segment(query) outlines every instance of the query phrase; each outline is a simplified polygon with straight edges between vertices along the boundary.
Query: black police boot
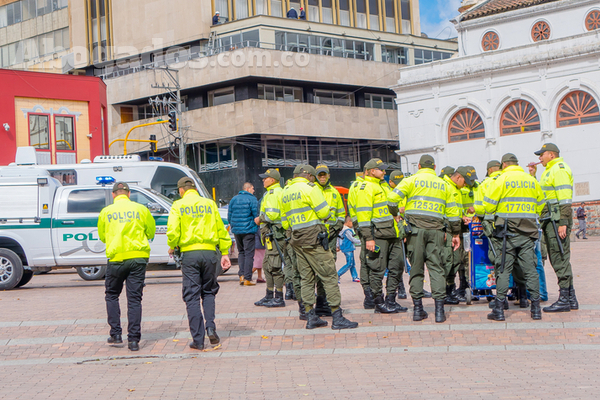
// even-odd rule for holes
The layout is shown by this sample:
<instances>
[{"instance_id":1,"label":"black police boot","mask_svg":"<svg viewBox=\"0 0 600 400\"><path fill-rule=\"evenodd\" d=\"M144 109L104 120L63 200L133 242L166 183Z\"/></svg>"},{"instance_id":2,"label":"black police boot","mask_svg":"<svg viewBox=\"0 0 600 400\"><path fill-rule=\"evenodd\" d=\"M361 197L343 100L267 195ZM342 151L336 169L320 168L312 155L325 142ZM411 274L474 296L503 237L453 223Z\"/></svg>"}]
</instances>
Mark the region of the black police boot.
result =
<instances>
[{"instance_id":1,"label":"black police boot","mask_svg":"<svg viewBox=\"0 0 600 400\"><path fill-rule=\"evenodd\" d=\"M306 329L313 329L321 327L324 327L328 325L328 322L326 321L321 320L315 313L315 309L311 309L307 314L307 320Z\"/></svg>"},{"instance_id":2,"label":"black police boot","mask_svg":"<svg viewBox=\"0 0 600 400\"><path fill-rule=\"evenodd\" d=\"M540 300L539 298L535 300L533 298L531 301L531 311L530 309L531 314L531 318L534 320L541 320L542 318L542 314L540 304Z\"/></svg>"},{"instance_id":3,"label":"black police boot","mask_svg":"<svg viewBox=\"0 0 600 400\"><path fill-rule=\"evenodd\" d=\"M266 289L266 293L265 297L254 303L255 306L264 306L273 300L274 296L274 294L273 290Z\"/></svg>"},{"instance_id":4,"label":"black police boot","mask_svg":"<svg viewBox=\"0 0 600 400\"><path fill-rule=\"evenodd\" d=\"M287 285L286 283L286 289L285 300L293 300L295 299L294 288L293 290L293 285L292 283L288 283Z\"/></svg>"},{"instance_id":5,"label":"black police boot","mask_svg":"<svg viewBox=\"0 0 600 400\"><path fill-rule=\"evenodd\" d=\"M385 298L385 303L388 308L397 310L397 312L407 312L408 308L402 306L398 303L396 301L396 294L394 293L392 294L388 294Z\"/></svg>"},{"instance_id":6,"label":"black police boot","mask_svg":"<svg viewBox=\"0 0 600 400\"><path fill-rule=\"evenodd\" d=\"M323 316L332 316L332 311L327 300L325 296L317 296L316 298L316 302L315 311L316 315L320 317Z\"/></svg>"},{"instance_id":7,"label":"black police boot","mask_svg":"<svg viewBox=\"0 0 600 400\"><path fill-rule=\"evenodd\" d=\"M299 320L307 321L308 319L305 309L304 305L303 305L302 301L298 301L299 309Z\"/></svg>"},{"instance_id":8,"label":"black police boot","mask_svg":"<svg viewBox=\"0 0 600 400\"><path fill-rule=\"evenodd\" d=\"M371 290L370 287L364 287L363 289L365 298L363 303L364 309L374 309L375 305L373 295Z\"/></svg>"},{"instance_id":9,"label":"black police boot","mask_svg":"<svg viewBox=\"0 0 600 400\"><path fill-rule=\"evenodd\" d=\"M123 344L122 335L112 335L107 339L107 343L112 345L113 344Z\"/></svg>"},{"instance_id":10,"label":"black police boot","mask_svg":"<svg viewBox=\"0 0 600 400\"><path fill-rule=\"evenodd\" d=\"M358 327L358 322L353 322L345 318L342 313L342 309L338 308L333 314L332 327L332 329L336 330L341 329L353 329Z\"/></svg>"},{"instance_id":11,"label":"black police boot","mask_svg":"<svg viewBox=\"0 0 600 400\"><path fill-rule=\"evenodd\" d=\"M423 289L423 297L426 298L432 298L432 296L431 292L427 291L428 290Z\"/></svg>"},{"instance_id":12,"label":"black police boot","mask_svg":"<svg viewBox=\"0 0 600 400\"><path fill-rule=\"evenodd\" d=\"M435 322L438 323L442 323L446 321L444 306L444 300L442 299L435 299Z\"/></svg>"},{"instance_id":13,"label":"black police boot","mask_svg":"<svg viewBox=\"0 0 600 400\"><path fill-rule=\"evenodd\" d=\"M459 304L459 300L458 299L455 295L455 284L451 284L453 285L447 285L446 288L446 296L444 300L444 304L455 305Z\"/></svg>"},{"instance_id":14,"label":"black police boot","mask_svg":"<svg viewBox=\"0 0 600 400\"><path fill-rule=\"evenodd\" d=\"M560 288L560 292L558 300L550 306L543 309L544 312L568 312L571 310L570 297L570 288Z\"/></svg>"},{"instance_id":15,"label":"black police boot","mask_svg":"<svg viewBox=\"0 0 600 400\"><path fill-rule=\"evenodd\" d=\"M469 287L467 282L466 277L459 274L460 278L460 284L458 288L455 292L455 295L459 302L466 302L466 289Z\"/></svg>"},{"instance_id":16,"label":"black police boot","mask_svg":"<svg viewBox=\"0 0 600 400\"><path fill-rule=\"evenodd\" d=\"M405 288L404 283L401 275L398 287L398 299L407 299L407 294Z\"/></svg>"},{"instance_id":17,"label":"black police boot","mask_svg":"<svg viewBox=\"0 0 600 400\"><path fill-rule=\"evenodd\" d=\"M374 298L375 306L375 313L398 313L399 311L394 307L393 306L389 307L387 302L384 301L383 294L382 294Z\"/></svg>"},{"instance_id":18,"label":"black police boot","mask_svg":"<svg viewBox=\"0 0 600 400\"><path fill-rule=\"evenodd\" d=\"M521 286L518 288L519 298L519 307L522 308L526 308L529 306L529 302L527 298L527 291L525 286Z\"/></svg>"},{"instance_id":19,"label":"black police boot","mask_svg":"<svg viewBox=\"0 0 600 400\"><path fill-rule=\"evenodd\" d=\"M578 310L579 308L578 300L577 300L575 292L574 287L571 285L569 289L569 297L570 309L573 310Z\"/></svg>"},{"instance_id":20,"label":"black police boot","mask_svg":"<svg viewBox=\"0 0 600 400\"><path fill-rule=\"evenodd\" d=\"M207 335L211 344L214 345L218 344L220 343L220 339L214 327L207 327L206 329Z\"/></svg>"},{"instance_id":21,"label":"black police boot","mask_svg":"<svg viewBox=\"0 0 600 400\"><path fill-rule=\"evenodd\" d=\"M139 351L140 347L139 346L139 342L137 341L129 341L128 343L128 347L130 351Z\"/></svg>"},{"instance_id":22,"label":"black police boot","mask_svg":"<svg viewBox=\"0 0 600 400\"><path fill-rule=\"evenodd\" d=\"M422 299L414 299L413 297L413 303L414 307L413 314L413 321L420 321L425 319L428 318L428 314L424 311L422 303Z\"/></svg>"},{"instance_id":23,"label":"black police boot","mask_svg":"<svg viewBox=\"0 0 600 400\"><path fill-rule=\"evenodd\" d=\"M487 319L498 321L505 321L504 310L504 301L499 301L496 297L494 304L494 306L491 313L487 315Z\"/></svg>"},{"instance_id":24,"label":"black police boot","mask_svg":"<svg viewBox=\"0 0 600 400\"><path fill-rule=\"evenodd\" d=\"M284 296L283 291L278 291L277 289L274 293L274 298L269 302L264 305L269 308L281 307L285 307Z\"/></svg>"},{"instance_id":25,"label":"black police boot","mask_svg":"<svg viewBox=\"0 0 600 400\"><path fill-rule=\"evenodd\" d=\"M489 308L491 309L495 308L495 304L497 300L497 298L494 298L489 304ZM508 298L505 298L504 301L504 305L503 309L506 310L510 309L509 308Z\"/></svg>"}]
</instances>

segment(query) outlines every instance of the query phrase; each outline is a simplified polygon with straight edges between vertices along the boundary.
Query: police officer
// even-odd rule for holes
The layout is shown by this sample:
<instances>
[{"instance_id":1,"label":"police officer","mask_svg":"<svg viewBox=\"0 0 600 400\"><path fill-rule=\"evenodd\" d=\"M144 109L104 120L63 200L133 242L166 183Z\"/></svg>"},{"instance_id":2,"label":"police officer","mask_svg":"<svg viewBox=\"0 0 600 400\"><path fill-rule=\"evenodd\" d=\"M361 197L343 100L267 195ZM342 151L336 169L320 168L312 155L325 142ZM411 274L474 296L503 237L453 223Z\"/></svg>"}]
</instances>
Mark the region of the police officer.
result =
<instances>
[{"instance_id":1,"label":"police officer","mask_svg":"<svg viewBox=\"0 0 600 400\"><path fill-rule=\"evenodd\" d=\"M356 203L356 213L361 237L365 238L366 252L366 264L370 288L374 298L376 313L391 313L406 312L407 308L401 306L395 301L399 278L401 273L400 266L403 258L398 226L388 207L388 194L381 182L385 174L386 165L380 158L373 158L364 165L365 175L364 181L359 190ZM385 300L383 294L383 280L386 269L388 272L388 281Z\"/></svg>"},{"instance_id":2,"label":"police officer","mask_svg":"<svg viewBox=\"0 0 600 400\"><path fill-rule=\"evenodd\" d=\"M487 191L483 202L486 212L496 216L495 225L495 236L502 240L501 255L501 260L496 282L497 296L492 313L488 314L488 319L499 321L504 321L504 302L509 284L509 279L515 262L519 263L525 276L526 284L531 296L531 316L535 321L542 318L540 305L539 284L539 277L536 270L537 259L534 248L538 235L538 229L537 218L543 207L544 195L537 181L523 170L514 154L508 153L501 158L503 173L492 182Z\"/></svg>"},{"instance_id":3,"label":"police officer","mask_svg":"<svg viewBox=\"0 0 600 400\"><path fill-rule=\"evenodd\" d=\"M454 174L455 170L456 169L451 166L445 166L441 171L439 175L439 177L443 179L446 176L450 177L451 176Z\"/></svg>"},{"instance_id":4,"label":"police officer","mask_svg":"<svg viewBox=\"0 0 600 400\"><path fill-rule=\"evenodd\" d=\"M403 253L401 261L401 266L400 273L398 279L398 299L407 299L407 295L404 284L403 279L403 275L405 268L405 254ZM390 173L389 178L389 185L390 191L394 189L404 178L404 173L400 170L395 170ZM403 229L403 226L401 226L399 220L404 218L404 214L405 198L398 205L398 217L397 221L399 225L399 229ZM404 239L402 239L401 245L404 246ZM389 209L393 215L392 208Z\"/></svg>"},{"instance_id":5,"label":"police officer","mask_svg":"<svg viewBox=\"0 0 600 400\"><path fill-rule=\"evenodd\" d=\"M215 297L219 289L217 281L217 267L220 259L221 267L226 270L231 266L228 252L232 242L220 216L217 206L214 201L200 196L192 179L188 177L182 177L177 184L181 198L173 203L168 219L167 228L167 236L170 256L174 254L176 247L181 253L181 267L183 279L182 288L183 299L186 304L190 330L193 340L189 345L191 349L204 350L205 328L211 344L215 345L219 343L220 339L216 332L215 317ZM200 306L200 298L206 320L205 324Z\"/></svg>"},{"instance_id":6,"label":"police officer","mask_svg":"<svg viewBox=\"0 0 600 400\"><path fill-rule=\"evenodd\" d=\"M281 265L284 260L280 259L285 247L285 231L282 227L281 222L281 201L282 189L280 185L281 174L275 169L268 169L265 173L259 175L262 179L266 192L262 198L259 217L255 220L260 226L261 239L265 245L266 249L265 256L263 260L263 270L265 274L267 286L265 297L254 303L256 306L277 307L285 307L283 296L284 275Z\"/></svg>"},{"instance_id":7,"label":"police officer","mask_svg":"<svg viewBox=\"0 0 600 400\"><path fill-rule=\"evenodd\" d=\"M461 245L458 250L459 264L458 268L459 280L459 287L456 291L456 296L460 302L466 302L466 290L469 286L466 277L466 273L469 263L469 253L464 250L464 239L462 234L469 232L469 225L474 215L474 198L478 186L476 170L473 166L465 166L466 170L470 175L470 183L463 186L460 190L462 196L463 214L463 222L461 226L461 233L460 237L461 241Z\"/></svg>"},{"instance_id":8,"label":"police officer","mask_svg":"<svg viewBox=\"0 0 600 400\"><path fill-rule=\"evenodd\" d=\"M402 181L390 194L389 201L396 203L406 197L405 216L412 232L407 237L407 252L411 264L410 283L410 291L414 306L413 321L419 321L428 317L422 306L424 271L424 265L426 262L431 281L432 293L435 303L435 310L436 322L440 323L445 321L444 305L445 293L445 273L442 258L442 254L444 246L444 218L456 211L450 192L447 188L447 183L435 175L435 161L431 155L423 155L420 159L418 172ZM456 249L460 243L458 236L453 229L452 245Z\"/></svg>"},{"instance_id":9,"label":"police officer","mask_svg":"<svg viewBox=\"0 0 600 400\"><path fill-rule=\"evenodd\" d=\"M322 320L317 316L313 307L315 303L315 276L319 277L323 283L323 287L333 313L332 329L339 329L356 328L358 323L347 320L343 315L340 307L341 296L337 281L337 273L332 253L324 248L328 245L328 234L324 221L330 216L329 207L321 189L308 179L311 175L316 176L316 170L311 165L298 165L294 171L294 177L283 191L282 202L282 225L284 229L291 228L292 233L290 242L294 248L301 277L301 293L302 299L308 319L306 329L312 329L327 325L327 322Z\"/></svg>"},{"instance_id":10,"label":"police officer","mask_svg":"<svg viewBox=\"0 0 600 400\"><path fill-rule=\"evenodd\" d=\"M559 148L554 143L548 143L543 145L541 149L535 152L545 169L540 180L540 184L544 193L546 202L542 216L542 228L551 264L557 275L560 292L558 300L550 306L544 308L543 312L567 312L571 310L577 310L579 307L573 284L573 275L570 260L570 237L573 221L572 210L571 206L573 193L573 176L570 168L561 156ZM536 172L536 166L531 166L530 172L534 177ZM557 227L558 239L553 227ZM560 251L559 240L562 245L563 252Z\"/></svg>"},{"instance_id":11,"label":"police officer","mask_svg":"<svg viewBox=\"0 0 600 400\"><path fill-rule=\"evenodd\" d=\"M123 344L120 317L119 296L123 288L123 283L126 282L126 290L128 309L128 348L132 351L138 351L141 334L141 324L142 310L141 303L145 277L145 273L150 251L149 239L153 239L155 235L155 221L147 208L129 199L130 193L128 184L124 182L118 182L114 184L112 192L114 203L104 208L99 215L98 224L98 234L101 241L106 244L106 254L109 259L105 281L105 297L110 333L109 344Z\"/></svg>"},{"instance_id":12,"label":"police officer","mask_svg":"<svg viewBox=\"0 0 600 400\"><path fill-rule=\"evenodd\" d=\"M454 305L459 304L459 300L455 291L455 278L462 261L462 250L460 246L454 251L452 247L452 237L460 232L460 226L463 216L463 210L461 189L467 184L472 183L470 179L470 173L466 167L460 167L455 170L450 175L444 174L443 179L447 185L447 189L450 193L451 201L447 203L448 211L446 217L448 223L446 227L446 237L444 251L443 255L446 275L446 295L444 303Z\"/></svg>"}]
</instances>

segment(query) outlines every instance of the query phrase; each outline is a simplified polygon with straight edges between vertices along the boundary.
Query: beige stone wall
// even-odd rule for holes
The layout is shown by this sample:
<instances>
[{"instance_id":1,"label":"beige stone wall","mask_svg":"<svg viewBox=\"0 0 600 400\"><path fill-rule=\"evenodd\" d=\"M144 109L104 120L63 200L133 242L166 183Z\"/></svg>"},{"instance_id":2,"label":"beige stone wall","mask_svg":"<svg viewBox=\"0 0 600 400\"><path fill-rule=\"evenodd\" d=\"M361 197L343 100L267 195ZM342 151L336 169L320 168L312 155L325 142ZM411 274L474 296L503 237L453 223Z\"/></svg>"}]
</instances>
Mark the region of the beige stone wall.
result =
<instances>
[{"instance_id":1,"label":"beige stone wall","mask_svg":"<svg viewBox=\"0 0 600 400\"><path fill-rule=\"evenodd\" d=\"M69 25L69 8L65 8L60 10L16 24L5 27L0 29L0 46L29 38L56 30L68 27Z\"/></svg>"},{"instance_id":2,"label":"beige stone wall","mask_svg":"<svg viewBox=\"0 0 600 400\"><path fill-rule=\"evenodd\" d=\"M264 134L298 136L309 136L350 139L397 140L398 125L396 111L356 107L335 106L306 103L295 103L251 99L243 101L190 111L183 114L182 126L191 126L185 140L189 143L207 141L251 134ZM155 134L159 140L159 148L165 146L166 129L157 125L134 130L129 137L135 139L148 139L149 135ZM110 141L123 137L131 127L153 120L141 120L129 123L110 126ZM148 149L149 144L128 143L127 147L128 153ZM123 142L117 142L110 147L110 155L123 154Z\"/></svg>"}]
</instances>

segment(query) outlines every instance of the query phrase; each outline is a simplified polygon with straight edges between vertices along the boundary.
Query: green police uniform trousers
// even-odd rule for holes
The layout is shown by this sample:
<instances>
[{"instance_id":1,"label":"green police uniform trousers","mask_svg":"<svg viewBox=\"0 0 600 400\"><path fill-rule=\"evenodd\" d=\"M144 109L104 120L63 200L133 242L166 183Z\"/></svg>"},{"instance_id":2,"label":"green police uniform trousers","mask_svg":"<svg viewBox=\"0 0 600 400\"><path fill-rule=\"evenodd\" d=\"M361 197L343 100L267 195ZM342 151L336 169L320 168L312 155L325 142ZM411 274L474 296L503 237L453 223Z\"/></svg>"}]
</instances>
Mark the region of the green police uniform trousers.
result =
<instances>
[{"instance_id":1,"label":"green police uniform trousers","mask_svg":"<svg viewBox=\"0 0 600 400\"><path fill-rule=\"evenodd\" d=\"M297 265L297 261L296 256L292 245L287 241L284 248L284 256L286 260L286 264L284 270L285 279L285 283L292 283L294 291L298 300L300 300L301 286L301 280Z\"/></svg>"},{"instance_id":2,"label":"green police uniform trousers","mask_svg":"<svg viewBox=\"0 0 600 400\"><path fill-rule=\"evenodd\" d=\"M268 289L276 288L278 291L282 291L284 280L284 275L282 267L282 260L275 244L272 240L271 243L271 249L269 249L269 244L267 241L266 246L265 256L263 260L263 272L265 273L266 283ZM277 242L282 252L282 254L285 247L285 240L280 238Z\"/></svg>"},{"instance_id":3,"label":"green police uniform trousers","mask_svg":"<svg viewBox=\"0 0 600 400\"><path fill-rule=\"evenodd\" d=\"M412 231L407 240L407 254L411 264L410 281L410 294L413 299L419 299L423 297L424 266L426 262L431 283L432 295L433 299L443 300L446 296L446 276L443 264L442 257L444 246L444 234L443 230L417 228L413 226Z\"/></svg>"},{"instance_id":4,"label":"green police uniform trousers","mask_svg":"<svg viewBox=\"0 0 600 400\"><path fill-rule=\"evenodd\" d=\"M535 252L535 239L511 231L516 236L506 237L506 250L504 271L500 271L500 267L498 267L496 284L497 298L503 302L509 287L509 279L515 264L518 263L522 268L527 288L533 301L540 298L539 290L540 286L539 280L539 276L536 269L537 259ZM501 250L498 254L498 258L502 258ZM500 241L500 250L502 247L502 241Z\"/></svg>"},{"instance_id":5,"label":"green police uniform trousers","mask_svg":"<svg viewBox=\"0 0 600 400\"><path fill-rule=\"evenodd\" d=\"M391 295L396 293L404 265L400 240L396 238L391 239L375 239L375 245L381 249L377 252L366 251L366 269L368 276L368 282L374 297L380 296L383 292L383 280L386 270L388 270L388 277L386 287L386 294Z\"/></svg>"},{"instance_id":6,"label":"green police uniform trousers","mask_svg":"<svg viewBox=\"0 0 600 400\"><path fill-rule=\"evenodd\" d=\"M334 312L341 304L341 294L339 289L337 273L334 260L330 252L323 249L322 245L314 245L312 246L294 246L294 250L296 255L298 268L301 278L301 297L307 312L311 310L316 301L315 294L315 286L317 277L321 280L324 292L328 302Z\"/></svg>"},{"instance_id":7,"label":"green police uniform trousers","mask_svg":"<svg viewBox=\"0 0 600 400\"><path fill-rule=\"evenodd\" d=\"M556 235L551 222L547 221L542 224L543 234L547 248L548 256L551 264L557 276L559 288L568 288L573 285L573 275L570 260L570 235L572 227L572 220L567 226L567 231L565 239L560 240L565 254L561 254Z\"/></svg>"}]
</instances>

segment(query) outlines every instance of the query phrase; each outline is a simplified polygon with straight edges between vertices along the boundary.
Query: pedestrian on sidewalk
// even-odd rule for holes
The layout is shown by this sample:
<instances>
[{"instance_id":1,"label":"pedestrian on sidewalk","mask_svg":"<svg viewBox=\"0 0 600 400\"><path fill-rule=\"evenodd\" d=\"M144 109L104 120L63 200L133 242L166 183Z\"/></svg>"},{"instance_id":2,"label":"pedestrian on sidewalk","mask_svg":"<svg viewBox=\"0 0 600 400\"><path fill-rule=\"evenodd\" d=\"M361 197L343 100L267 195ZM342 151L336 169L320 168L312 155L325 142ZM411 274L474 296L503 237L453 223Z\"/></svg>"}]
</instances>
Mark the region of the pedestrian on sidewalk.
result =
<instances>
[{"instance_id":1,"label":"pedestrian on sidewalk","mask_svg":"<svg viewBox=\"0 0 600 400\"><path fill-rule=\"evenodd\" d=\"M341 231L337 240L337 249L345 254L346 263L338 272L338 280L345 273L350 270L353 282L360 282L355 266L354 252L357 246L361 243L360 239L356 238L354 230L352 228L352 221L350 216L346 216L345 222L342 231Z\"/></svg>"},{"instance_id":2,"label":"pedestrian on sidewalk","mask_svg":"<svg viewBox=\"0 0 600 400\"><path fill-rule=\"evenodd\" d=\"M267 282L263 279L262 270L262 265L264 260L266 248L261 241L260 232L255 233L255 252L252 273L257 272L257 276L256 283L263 283Z\"/></svg>"},{"instance_id":3,"label":"pedestrian on sidewalk","mask_svg":"<svg viewBox=\"0 0 600 400\"><path fill-rule=\"evenodd\" d=\"M167 222L167 238L169 249L169 255L173 255L177 247L181 253L182 289L183 300L186 304L189 326L193 341L188 346L193 349L204 350L205 328L211 344L215 345L219 343L220 339L216 332L215 317L215 297L219 290L219 285L217 281L217 265L220 259L221 266L225 271L232 265L228 256L231 245L231 239L224 225L214 201L200 196L192 179L187 176L179 180L177 184L181 199L173 203ZM200 305L202 299L202 311Z\"/></svg>"},{"instance_id":4,"label":"pedestrian on sidewalk","mask_svg":"<svg viewBox=\"0 0 600 400\"><path fill-rule=\"evenodd\" d=\"M109 260L105 281L105 297L108 321L111 328L108 344L122 344L122 330L120 322L120 314L119 298L125 281L128 310L128 348L132 351L138 351L141 336L142 298L146 269L150 253L149 239L153 239L155 235L155 221L147 207L130 200L130 192L128 184L124 182L118 182L114 184L112 194L115 203L104 208L99 215L98 224L98 235L100 240L106 244L106 255ZM130 214L134 217L125 217Z\"/></svg>"},{"instance_id":5,"label":"pedestrian on sidewalk","mask_svg":"<svg viewBox=\"0 0 600 400\"><path fill-rule=\"evenodd\" d=\"M258 201L254 195L254 185L246 181L243 186L242 190L235 196L231 200L228 207L228 214L227 218L234 236L238 251L239 277L240 285L249 286L254 286L255 284L252 280L252 273L254 261L255 245L255 235L259 228L253 220L259 216Z\"/></svg>"},{"instance_id":6,"label":"pedestrian on sidewalk","mask_svg":"<svg viewBox=\"0 0 600 400\"><path fill-rule=\"evenodd\" d=\"M583 233L583 239L587 240L586 229L586 219L585 204L583 201L580 206L580 207L577 208L576 213L577 218L579 223L579 228L575 235L576 235L577 239L581 238L579 237L580 233Z\"/></svg>"}]
</instances>

